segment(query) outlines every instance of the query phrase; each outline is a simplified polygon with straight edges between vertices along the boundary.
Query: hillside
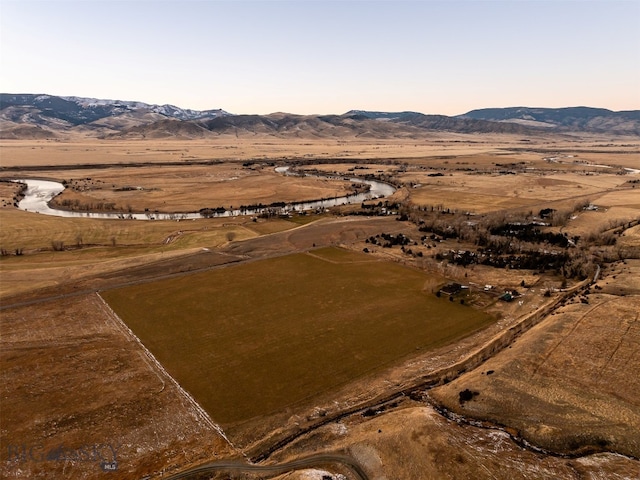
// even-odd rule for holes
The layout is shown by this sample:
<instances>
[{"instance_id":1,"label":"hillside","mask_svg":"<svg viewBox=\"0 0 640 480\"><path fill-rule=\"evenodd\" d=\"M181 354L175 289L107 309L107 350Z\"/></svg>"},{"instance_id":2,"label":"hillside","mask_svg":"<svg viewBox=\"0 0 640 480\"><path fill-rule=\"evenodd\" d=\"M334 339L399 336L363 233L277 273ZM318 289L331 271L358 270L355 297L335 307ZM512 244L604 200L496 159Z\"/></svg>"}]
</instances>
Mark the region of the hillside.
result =
<instances>
[{"instance_id":1,"label":"hillside","mask_svg":"<svg viewBox=\"0 0 640 480\"><path fill-rule=\"evenodd\" d=\"M552 132L567 134L582 132L603 134L640 135L640 111L614 112L609 110L584 107L553 109L518 107L475 110L459 116L429 115L417 112L384 112L352 110L340 115L299 115L287 113L275 113L267 115L234 115L220 109L198 111L169 105L150 105L142 102L29 94L0 94L0 139L29 139L62 138L72 135L78 135L99 138L205 138L223 135L242 136L254 136L259 135L316 139L325 138L419 139L440 132L467 134L509 134L527 136L537 136Z\"/></svg>"},{"instance_id":2,"label":"hillside","mask_svg":"<svg viewBox=\"0 0 640 480\"><path fill-rule=\"evenodd\" d=\"M179 121L186 121L213 118L229 114L221 109L200 111L180 108L172 105L155 105L138 102L77 97L64 97L41 94L0 94L0 138L51 138L63 134L78 133L96 136L102 136L171 119Z\"/></svg>"},{"instance_id":3,"label":"hillside","mask_svg":"<svg viewBox=\"0 0 640 480\"><path fill-rule=\"evenodd\" d=\"M562 131L581 131L599 133L625 134L640 135L640 110L614 112L608 109L585 107L546 108L512 107L510 108L490 108L471 111L458 117L464 119L484 120L532 126Z\"/></svg>"}]
</instances>

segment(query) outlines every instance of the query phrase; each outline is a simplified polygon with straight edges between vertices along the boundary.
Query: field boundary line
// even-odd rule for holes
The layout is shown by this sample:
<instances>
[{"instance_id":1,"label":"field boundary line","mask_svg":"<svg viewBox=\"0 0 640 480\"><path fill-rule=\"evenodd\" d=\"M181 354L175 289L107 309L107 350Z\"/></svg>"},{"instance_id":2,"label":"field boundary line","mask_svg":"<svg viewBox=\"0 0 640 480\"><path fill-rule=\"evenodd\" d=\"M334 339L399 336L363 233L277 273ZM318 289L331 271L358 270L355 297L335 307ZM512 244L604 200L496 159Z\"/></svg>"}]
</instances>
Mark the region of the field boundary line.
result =
<instances>
[{"instance_id":1,"label":"field boundary line","mask_svg":"<svg viewBox=\"0 0 640 480\"><path fill-rule=\"evenodd\" d=\"M104 310L114 321L119 329L132 341L137 344L149 361L174 384L178 391L187 401L192 407L200 418L210 427L215 430L235 451L237 449L227 437L221 427L214 422L208 414L197 402L166 370L162 365L134 333L115 312L102 297L98 292L95 292L96 297L98 298Z\"/></svg>"}]
</instances>

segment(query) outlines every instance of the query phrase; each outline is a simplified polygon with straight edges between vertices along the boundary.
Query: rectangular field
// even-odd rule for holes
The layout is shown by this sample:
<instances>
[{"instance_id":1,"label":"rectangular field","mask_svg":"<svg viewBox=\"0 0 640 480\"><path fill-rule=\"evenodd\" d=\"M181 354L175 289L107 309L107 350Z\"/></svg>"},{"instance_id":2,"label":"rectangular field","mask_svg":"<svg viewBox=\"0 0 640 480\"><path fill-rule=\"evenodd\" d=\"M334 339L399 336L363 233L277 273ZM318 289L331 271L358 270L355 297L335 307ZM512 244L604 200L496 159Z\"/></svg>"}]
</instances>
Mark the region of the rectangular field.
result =
<instances>
[{"instance_id":1,"label":"rectangular field","mask_svg":"<svg viewBox=\"0 0 640 480\"><path fill-rule=\"evenodd\" d=\"M104 298L180 384L208 411L216 422L231 425L256 417L270 414L348 382L360 376L386 367L408 356L443 345L489 324L493 318L477 310L436 297L431 290L432 279L422 273L391 263L375 261L365 254L344 254L334 249L321 249L313 252L269 259L168 280L104 292Z\"/></svg>"}]
</instances>

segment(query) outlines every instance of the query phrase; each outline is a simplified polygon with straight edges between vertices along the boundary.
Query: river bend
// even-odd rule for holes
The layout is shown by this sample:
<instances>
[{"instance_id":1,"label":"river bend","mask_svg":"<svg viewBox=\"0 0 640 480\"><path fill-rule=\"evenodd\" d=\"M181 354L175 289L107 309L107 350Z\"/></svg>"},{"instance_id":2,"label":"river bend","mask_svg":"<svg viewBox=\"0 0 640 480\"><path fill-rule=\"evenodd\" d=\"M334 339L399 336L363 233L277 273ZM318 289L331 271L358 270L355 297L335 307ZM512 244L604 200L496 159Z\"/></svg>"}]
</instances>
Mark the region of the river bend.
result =
<instances>
[{"instance_id":1,"label":"river bend","mask_svg":"<svg viewBox=\"0 0 640 480\"><path fill-rule=\"evenodd\" d=\"M53 198L63 192L65 188L63 184L55 181L35 179L15 179L12 181L28 185L23 198L18 205L19 209L30 212L63 217L105 219L165 220L196 219L204 217L198 212L170 213L149 212L145 213L118 213L69 211L51 208L49 204ZM366 192L321 200L308 202L293 202L274 210L280 213L284 213L328 208L341 205L357 203L368 200L389 196L395 192L395 187L379 181L362 179L357 177L330 177L369 185L370 189ZM245 215L257 215L269 211L273 211L274 207L262 207L254 209L227 210L206 215L213 217L227 217ZM288 167L277 167L276 172L286 175L290 175Z\"/></svg>"}]
</instances>

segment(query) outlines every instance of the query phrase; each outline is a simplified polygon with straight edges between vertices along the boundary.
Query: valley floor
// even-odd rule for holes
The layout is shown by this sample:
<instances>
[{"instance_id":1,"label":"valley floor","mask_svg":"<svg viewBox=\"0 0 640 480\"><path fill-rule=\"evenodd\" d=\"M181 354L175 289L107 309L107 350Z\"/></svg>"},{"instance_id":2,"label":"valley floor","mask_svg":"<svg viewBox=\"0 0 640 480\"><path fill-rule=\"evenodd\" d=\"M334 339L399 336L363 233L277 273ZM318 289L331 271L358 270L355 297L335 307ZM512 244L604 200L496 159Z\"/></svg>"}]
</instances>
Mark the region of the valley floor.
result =
<instances>
[{"instance_id":1,"label":"valley floor","mask_svg":"<svg viewBox=\"0 0 640 480\"><path fill-rule=\"evenodd\" d=\"M117 469L117 478L189 478L188 469L202 468L193 478L364 479L518 478L631 479L640 477L640 387L636 373L640 367L640 225L640 177L623 169L640 166L638 146L609 145L604 141L555 139L524 147L518 139L503 137L482 143L458 137L422 146L394 144L325 145L267 144L259 161L291 163L306 169L349 174L370 173L397 183L398 192L384 204L354 205L296 217L205 219L186 222L148 222L53 218L19 211L14 207L15 184L0 183L0 401L0 476L8 478L103 478L107 471ZM437 301L490 314L495 320L448 343L408 353L382 369L377 367L294 404L222 428L215 417L215 405L205 408L157 359L152 341L142 342L102 299L120 288L137 289L200 278L197 287L238 277L229 272L257 272L259 265L281 265L286 255L338 265L347 260L404 269L425 279L419 291L432 301L444 285L457 283L468 288L441 295ZM476 241L423 230L426 222L437 232L442 221L468 235L475 221L505 222L514 215L536 215L546 207L566 214L562 224L548 226L546 232L579 239L570 261L590 272L584 279L561 275L569 267L524 269L456 263L456 255L477 250ZM24 164L33 178L43 174L64 180L69 170L44 168L49 158L64 158L76 170L82 157L115 164L136 155L167 162L187 148L192 161L229 154L222 144L169 143L154 147L152 142L94 142L90 143L19 142L3 145L3 178L12 177ZM240 164L260 150L263 139L238 146L241 153L220 167L221 178L235 170L253 176ZM216 205L234 187L227 185L218 193L205 189L180 201L197 209L203 200ZM289 298L280 291L278 308L305 310L302 273ZM157 169L156 188L167 184L162 172L180 176L179 168ZM265 188L259 196L275 202L281 190ZM249 462L269 469L261 471L243 470L236 465ZM410 238L405 245L384 245L384 239ZM498 299L507 291L518 293L511 302ZM100 194L83 183L85 198ZM178 291L155 292L166 301ZM286 186L287 195L304 186L300 183ZM524 240L510 240L524 252ZM94 181L105 173L92 169ZM345 287L344 299L356 291ZM203 340L194 331L191 342Z\"/></svg>"}]
</instances>

